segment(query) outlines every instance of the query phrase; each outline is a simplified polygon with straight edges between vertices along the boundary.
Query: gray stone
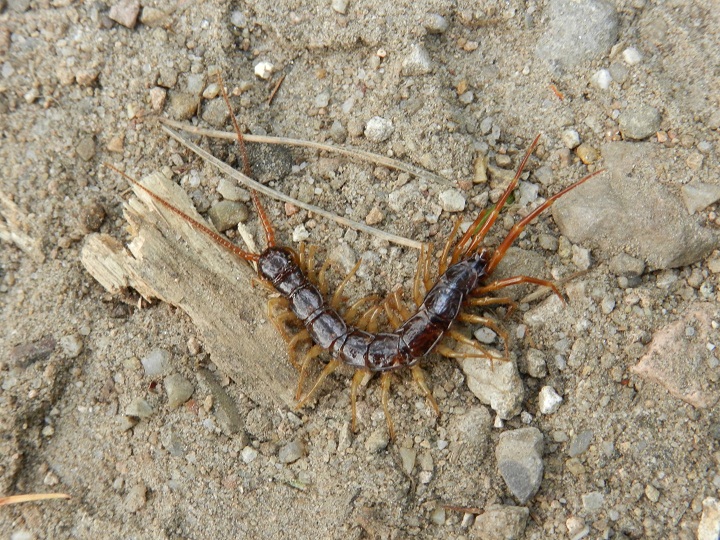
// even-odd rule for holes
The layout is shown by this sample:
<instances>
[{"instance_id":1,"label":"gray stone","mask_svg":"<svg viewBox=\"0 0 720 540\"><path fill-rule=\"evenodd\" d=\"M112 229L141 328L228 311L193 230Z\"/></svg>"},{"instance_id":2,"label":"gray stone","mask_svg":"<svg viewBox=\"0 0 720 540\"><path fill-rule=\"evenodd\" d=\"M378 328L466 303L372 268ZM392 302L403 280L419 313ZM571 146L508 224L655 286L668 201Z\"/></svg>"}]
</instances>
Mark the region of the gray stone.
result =
<instances>
[{"instance_id":1,"label":"gray stone","mask_svg":"<svg viewBox=\"0 0 720 540\"><path fill-rule=\"evenodd\" d=\"M432 13L425 16L423 20L423 25L428 33L433 34L440 34L445 33L449 26L448 20L440 14L436 13Z\"/></svg>"},{"instance_id":2,"label":"gray stone","mask_svg":"<svg viewBox=\"0 0 720 540\"><path fill-rule=\"evenodd\" d=\"M211 125L218 128L224 127L228 120L230 115L228 108L223 99L218 98L207 102L203 108L202 118Z\"/></svg>"},{"instance_id":3,"label":"gray stone","mask_svg":"<svg viewBox=\"0 0 720 540\"><path fill-rule=\"evenodd\" d=\"M696 183L683 185L681 189L682 194L685 205L689 213L693 214L701 211L720 200L720 185L708 184L698 182Z\"/></svg>"},{"instance_id":4,"label":"gray stone","mask_svg":"<svg viewBox=\"0 0 720 540\"><path fill-rule=\"evenodd\" d=\"M410 51L403 61L402 64L402 74L406 76L417 76L427 74L432 71L432 62L429 54L425 47L417 43L412 45Z\"/></svg>"},{"instance_id":5,"label":"gray stone","mask_svg":"<svg viewBox=\"0 0 720 540\"><path fill-rule=\"evenodd\" d=\"M236 182L224 177L220 179L220 180L216 191L225 199L231 201L239 201L248 202L250 199L250 195L248 191L242 187L238 186Z\"/></svg>"},{"instance_id":6,"label":"gray stone","mask_svg":"<svg viewBox=\"0 0 720 540\"><path fill-rule=\"evenodd\" d=\"M140 418L142 419L150 417L154 412L154 410L146 400L142 398L136 398L129 404L125 410L125 415L128 416Z\"/></svg>"},{"instance_id":7,"label":"gray stone","mask_svg":"<svg viewBox=\"0 0 720 540\"><path fill-rule=\"evenodd\" d=\"M180 374L173 374L168 376L164 380L164 384L168 399L168 406L171 408L176 408L188 401L194 392L194 386Z\"/></svg>"},{"instance_id":8,"label":"gray stone","mask_svg":"<svg viewBox=\"0 0 720 540\"><path fill-rule=\"evenodd\" d=\"M602 152L609 172L592 179L558 200L552 207L553 216L564 236L574 243L598 248L607 253L629 252L645 261L651 269L665 269L688 265L703 259L718 245L718 238L688 215L678 197L655 178L657 171L655 165L668 157L658 155L665 150L657 145L620 142L606 144Z\"/></svg>"},{"instance_id":9,"label":"gray stone","mask_svg":"<svg viewBox=\"0 0 720 540\"><path fill-rule=\"evenodd\" d=\"M600 492L594 491L582 495L582 503L585 511L593 513L598 511L602 509L604 502L604 495Z\"/></svg>"},{"instance_id":10,"label":"gray stone","mask_svg":"<svg viewBox=\"0 0 720 540\"><path fill-rule=\"evenodd\" d=\"M568 451L568 455L571 457L575 457L584 453L589 447L595 433L591 430L583 430L578 434L574 437L570 444Z\"/></svg>"},{"instance_id":11,"label":"gray stone","mask_svg":"<svg viewBox=\"0 0 720 540\"><path fill-rule=\"evenodd\" d=\"M621 113L618 119L620 130L625 139L642 140L649 137L657 132L661 126L662 117L659 111L653 107L644 104L629 107Z\"/></svg>"},{"instance_id":12,"label":"gray stone","mask_svg":"<svg viewBox=\"0 0 720 540\"><path fill-rule=\"evenodd\" d=\"M496 450L496 458L500 472L508 488L521 504L525 503L537 493L542 480L544 467L542 459L543 445L543 435L538 429L530 427L505 432L500 435L500 440Z\"/></svg>"},{"instance_id":13,"label":"gray stone","mask_svg":"<svg viewBox=\"0 0 720 540\"><path fill-rule=\"evenodd\" d=\"M537 56L552 66L568 67L592 60L607 53L617 40L619 20L615 7L611 3L600 0L551 0L548 7L549 20L549 28L540 39L535 51Z\"/></svg>"},{"instance_id":14,"label":"gray stone","mask_svg":"<svg viewBox=\"0 0 720 540\"><path fill-rule=\"evenodd\" d=\"M92 136L86 136L81 139L76 148L76 151L79 157L86 162L91 160L95 155L96 152L94 140Z\"/></svg>"},{"instance_id":15,"label":"gray stone","mask_svg":"<svg viewBox=\"0 0 720 540\"><path fill-rule=\"evenodd\" d=\"M143 483L139 483L131 488L125 497L124 504L126 510L131 513L135 513L142 509L145 505L147 500L146 491L147 493L146 487Z\"/></svg>"},{"instance_id":16,"label":"gray stone","mask_svg":"<svg viewBox=\"0 0 720 540\"><path fill-rule=\"evenodd\" d=\"M697 540L717 540L720 536L720 504L716 498L708 497L702 501L702 514L697 533Z\"/></svg>"},{"instance_id":17,"label":"gray stone","mask_svg":"<svg viewBox=\"0 0 720 540\"><path fill-rule=\"evenodd\" d=\"M279 451L278 458L281 463L289 464L294 462L301 458L304 454L305 446L303 442L299 440L295 440L281 447Z\"/></svg>"},{"instance_id":18,"label":"gray stone","mask_svg":"<svg viewBox=\"0 0 720 540\"><path fill-rule=\"evenodd\" d=\"M365 443L365 449L370 453L376 453L385 449L389 443L389 435L386 426L383 425L372 432L368 437Z\"/></svg>"},{"instance_id":19,"label":"gray stone","mask_svg":"<svg viewBox=\"0 0 720 540\"><path fill-rule=\"evenodd\" d=\"M170 358L170 354L168 351L161 349L154 349L144 357L141 360L145 373L146 377L155 377L163 374L168 369Z\"/></svg>"},{"instance_id":20,"label":"gray stone","mask_svg":"<svg viewBox=\"0 0 720 540\"><path fill-rule=\"evenodd\" d=\"M644 263L641 260L624 253L620 253L612 258L609 263L610 270L617 276L633 277L637 277L643 274L645 267Z\"/></svg>"},{"instance_id":21,"label":"gray stone","mask_svg":"<svg viewBox=\"0 0 720 540\"><path fill-rule=\"evenodd\" d=\"M213 224L218 231L222 232L234 227L239 223L247 220L249 214L246 206L240 202L224 200L217 203L211 207L208 214Z\"/></svg>"}]
</instances>

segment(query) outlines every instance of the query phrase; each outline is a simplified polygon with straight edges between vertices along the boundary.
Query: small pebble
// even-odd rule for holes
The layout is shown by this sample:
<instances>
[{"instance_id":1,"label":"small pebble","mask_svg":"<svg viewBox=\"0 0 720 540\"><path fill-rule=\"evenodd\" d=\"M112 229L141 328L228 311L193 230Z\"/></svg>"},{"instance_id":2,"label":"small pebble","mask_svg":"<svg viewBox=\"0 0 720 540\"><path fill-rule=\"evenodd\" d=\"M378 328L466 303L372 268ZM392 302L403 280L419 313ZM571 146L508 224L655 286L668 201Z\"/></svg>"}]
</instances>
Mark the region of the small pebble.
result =
<instances>
[{"instance_id":1,"label":"small pebble","mask_svg":"<svg viewBox=\"0 0 720 540\"><path fill-rule=\"evenodd\" d=\"M567 148L572 149L576 148L580 143L580 137L577 131L572 129L568 129L563 132L561 137L564 144Z\"/></svg>"},{"instance_id":2,"label":"small pebble","mask_svg":"<svg viewBox=\"0 0 720 540\"><path fill-rule=\"evenodd\" d=\"M75 78L79 86L84 87L89 87L94 85L99 75L99 71L92 69L78 69L75 74Z\"/></svg>"},{"instance_id":3,"label":"small pebble","mask_svg":"<svg viewBox=\"0 0 720 540\"><path fill-rule=\"evenodd\" d=\"M720 536L720 504L716 498L708 497L702 501L702 514L697 532L697 540L717 540Z\"/></svg>"},{"instance_id":4,"label":"small pebble","mask_svg":"<svg viewBox=\"0 0 720 540\"><path fill-rule=\"evenodd\" d=\"M431 514L431 521L437 525L441 526L444 525L446 518L446 514L444 506L437 506Z\"/></svg>"},{"instance_id":5,"label":"small pebble","mask_svg":"<svg viewBox=\"0 0 720 540\"><path fill-rule=\"evenodd\" d=\"M417 455L417 450L410 448L400 448L399 453L401 458L402 464L403 469L407 475L411 474L414 468Z\"/></svg>"},{"instance_id":6,"label":"small pebble","mask_svg":"<svg viewBox=\"0 0 720 540\"><path fill-rule=\"evenodd\" d=\"M250 200L250 195L247 190L237 185L237 182L224 177L219 181L216 191L225 199L231 201L241 201L246 202Z\"/></svg>"},{"instance_id":7,"label":"small pebble","mask_svg":"<svg viewBox=\"0 0 720 540\"><path fill-rule=\"evenodd\" d=\"M172 409L176 408L188 401L194 392L194 386L180 374L173 374L168 376L164 380L164 385L168 399L168 406Z\"/></svg>"},{"instance_id":8,"label":"small pebble","mask_svg":"<svg viewBox=\"0 0 720 540\"><path fill-rule=\"evenodd\" d=\"M576 265L579 270L584 271L589 269L591 265L591 261L590 250L581 247L573 244L572 249L572 262Z\"/></svg>"},{"instance_id":9,"label":"small pebble","mask_svg":"<svg viewBox=\"0 0 720 540\"><path fill-rule=\"evenodd\" d=\"M62 349L67 358L75 358L80 355L83 349L84 345L82 337L78 334L72 334L61 337L59 342Z\"/></svg>"},{"instance_id":10,"label":"small pebble","mask_svg":"<svg viewBox=\"0 0 720 540\"><path fill-rule=\"evenodd\" d=\"M480 342L486 344L491 344L496 340L497 335L494 331L489 328L485 327L480 327L473 334L476 339Z\"/></svg>"},{"instance_id":11,"label":"small pebble","mask_svg":"<svg viewBox=\"0 0 720 540\"><path fill-rule=\"evenodd\" d=\"M329 132L330 136L335 143L340 144L345 142L347 135L347 131L339 120L335 120L331 126Z\"/></svg>"},{"instance_id":12,"label":"small pebble","mask_svg":"<svg viewBox=\"0 0 720 540\"><path fill-rule=\"evenodd\" d=\"M720 185L709 184L698 182L693 182L695 183L683 185L681 189L683 200L687 209L690 214L694 214L701 211L720 200Z\"/></svg>"},{"instance_id":13,"label":"small pebble","mask_svg":"<svg viewBox=\"0 0 720 540\"><path fill-rule=\"evenodd\" d=\"M643 274L645 267L644 262L636 258L624 253L620 253L611 259L609 265L611 271L618 276L633 277L637 277Z\"/></svg>"},{"instance_id":14,"label":"small pebble","mask_svg":"<svg viewBox=\"0 0 720 540\"><path fill-rule=\"evenodd\" d=\"M77 153L80 158L87 162L94 158L96 152L95 148L95 144L94 140L92 136L86 136L80 140L76 148Z\"/></svg>"},{"instance_id":15,"label":"small pebble","mask_svg":"<svg viewBox=\"0 0 720 540\"><path fill-rule=\"evenodd\" d=\"M649 500L654 503L658 502L660 495L659 490L649 483L645 488L645 494L648 499Z\"/></svg>"},{"instance_id":16,"label":"small pebble","mask_svg":"<svg viewBox=\"0 0 720 540\"><path fill-rule=\"evenodd\" d=\"M558 409L563 400L561 396L557 393L553 387L549 386L543 386L539 393L538 401L539 403L539 409L541 413L547 415L555 413Z\"/></svg>"},{"instance_id":17,"label":"small pebble","mask_svg":"<svg viewBox=\"0 0 720 540\"><path fill-rule=\"evenodd\" d=\"M616 305L615 299L611 295L607 295L602 299L601 306L601 311L606 315L610 314L614 309Z\"/></svg>"},{"instance_id":18,"label":"small pebble","mask_svg":"<svg viewBox=\"0 0 720 540\"><path fill-rule=\"evenodd\" d=\"M164 107L167 95L167 91L163 88L156 86L149 90L151 107L153 111L161 111Z\"/></svg>"},{"instance_id":19,"label":"small pebble","mask_svg":"<svg viewBox=\"0 0 720 540\"><path fill-rule=\"evenodd\" d=\"M108 15L110 19L130 29L135 27L140 10L140 2L137 0L120 0L110 8Z\"/></svg>"},{"instance_id":20,"label":"small pebble","mask_svg":"<svg viewBox=\"0 0 720 540\"><path fill-rule=\"evenodd\" d=\"M568 451L568 456L575 457L584 453L589 447L595 433L591 430L582 430L571 442Z\"/></svg>"},{"instance_id":21,"label":"small pebble","mask_svg":"<svg viewBox=\"0 0 720 540\"><path fill-rule=\"evenodd\" d=\"M448 19L437 13L433 13L426 16L423 21L423 25L426 30L429 34L440 34L445 33L449 26Z\"/></svg>"},{"instance_id":22,"label":"small pebble","mask_svg":"<svg viewBox=\"0 0 720 540\"><path fill-rule=\"evenodd\" d=\"M386 426L383 425L372 432L368 437L365 443L365 449L370 453L376 453L385 449L389 443L389 437Z\"/></svg>"},{"instance_id":23,"label":"small pebble","mask_svg":"<svg viewBox=\"0 0 720 540\"><path fill-rule=\"evenodd\" d=\"M404 59L402 63L402 74L406 76L417 76L426 74L431 72L432 68L432 62L429 54L425 47L416 43L411 46L409 54Z\"/></svg>"},{"instance_id":24,"label":"small pebble","mask_svg":"<svg viewBox=\"0 0 720 540\"><path fill-rule=\"evenodd\" d=\"M240 10L236 10L231 13L230 20L231 24L237 28L242 29L247 27L248 22L246 16Z\"/></svg>"},{"instance_id":25,"label":"small pebble","mask_svg":"<svg viewBox=\"0 0 720 540\"><path fill-rule=\"evenodd\" d=\"M625 111L620 114L618 121L621 133L626 139L641 140L645 139L656 133L661 128L662 116L658 110L648 105L642 104L628 107Z\"/></svg>"},{"instance_id":26,"label":"small pebble","mask_svg":"<svg viewBox=\"0 0 720 540\"><path fill-rule=\"evenodd\" d=\"M170 107L172 116L177 120L188 120L196 114L200 103L199 97L190 93L182 92L170 92Z\"/></svg>"},{"instance_id":27,"label":"small pebble","mask_svg":"<svg viewBox=\"0 0 720 540\"><path fill-rule=\"evenodd\" d=\"M379 116L376 116L367 121L364 131L364 135L369 141L378 143L387 140L392 134L394 130L394 127L391 121Z\"/></svg>"},{"instance_id":28,"label":"small pebble","mask_svg":"<svg viewBox=\"0 0 720 540\"><path fill-rule=\"evenodd\" d=\"M247 208L243 203L227 200L223 200L212 206L208 213L213 224L218 231L223 232L234 227L239 223L244 222L248 219L248 212Z\"/></svg>"},{"instance_id":29,"label":"small pebble","mask_svg":"<svg viewBox=\"0 0 720 540\"><path fill-rule=\"evenodd\" d=\"M585 143L581 143L575 150L577 155L584 164L590 164L594 163L600 159L600 153L595 148Z\"/></svg>"},{"instance_id":30,"label":"small pebble","mask_svg":"<svg viewBox=\"0 0 720 540\"><path fill-rule=\"evenodd\" d=\"M547 367L545 355L541 350L530 348L527 353L525 360L527 374L534 378L544 378L547 374Z\"/></svg>"},{"instance_id":31,"label":"small pebble","mask_svg":"<svg viewBox=\"0 0 720 540\"><path fill-rule=\"evenodd\" d=\"M258 453L255 449L250 446L245 446L241 452L241 457L244 463L248 464L254 461L258 457Z\"/></svg>"},{"instance_id":32,"label":"small pebble","mask_svg":"<svg viewBox=\"0 0 720 540\"><path fill-rule=\"evenodd\" d=\"M161 375L168 369L170 358L170 354L168 351L161 349L154 349L144 357L141 359L141 363L144 369L146 376L152 378Z\"/></svg>"},{"instance_id":33,"label":"small pebble","mask_svg":"<svg viewBox=\"0 0 720 540\"><path fill-rule=\"evenodd\" d=\"M278 458L281 463L289 464L295 462L303 456L305 450L305 446L303 442L299 440L295 440L280 448L278 455Z\"/></svg>"},{"instance_id":34,"label":"small pebble","mask_svg":"<svg viewBox=\"0 0 720 540\"><path fill-rule=\"evenodd\" d=\"M601 90L606 90L609 88L612 81L613 80L610 71L606 69L602 69L592 74L591 80L594 86Z\"/></svg>"},{"instance_id":35,"label":"small pebble","mask_svg":"<svg viewBox=\"0 0 720 540\"><path fill-rule=\"evenodd\" d=\"M332 9L336 12L344 15L346 14L349 2L348 0L332 0L331 5Z\"/></svg>"},{"instance_id":36,"label":"small pebble","mask_svg":"<svg viewBox=\"0 0 720 540\"><path fill-rule=\"evenodd\" d=\"M274 65L267 61L261 61L255 66L254 71L255 75L260 78L265 80L269 79L272 75L274 69Z\"/></svg>"},{"instance_id":37,"label":"small pebble","mask_svg":"<svg viewBox=\"0 0 720 540\"><path fill-rule=\"evenodd\" d=\"M125 410L125 415L128 416L144 419L149 417L153 414L154 410L150 404L146 400L142 398L136 398L129 404Z\"/></svg>"},{"instance_id":38,"label":"small pebble","mask_svg":"<svg viewBox=\"0 0 720 540\"><path fill-rule=\"evenodd\" d=\"M447 212L462 212L465 208L466 200L463 194L459 191L455 189L449 189L440 193L439 198L443 210Z\"/></svg>"},{"instance_id":39,"label":"small pebble","mask_svg":"<svg viewBox=\"0 0 720 540\"><path fill-rule=\"evenodd\" d=\"M366 224L371 225L376 225L380 223L384 219L384 215L377 206L374 206L366 216L365 219Z\"/></svg>"},{"instance_id":40,"label":"small pebble","mask_svg":"<svg viewBox=\"0 0 720 540\"><path fill-rule=\"evenodd\" d=\"M170 25L171 23L170 17L163 11L154 7L145 5L140 15L140 21L142 24L151 28L166 27Z\"/></svg>"},{"instance_id":41,"label":"small pebble","mask_svg":"<svg viewBox=\"0 0 720 540\"><path fill-rule=\"evenodd\" d=\"M223 99L212 99L203 105L202 119L212 126L219 128L223 128L229 119L230 113Z\"/></svg>"},{"instance_id":42,"label":"small pebble","mask_svg":"<svg viewBox=\"0 0 720 540\"><path fill-rule=\"evenodd\" d=\"M604 495L600 492L594 491L582 495L582 503L585 511L590 512L596 512L602 509L604 502Z\"/></svg>"},{"instance_id":43,"label":"small pebble","mask_svg":"<svg viewBox=\"0 0 720 540\"><path fill-rule=\"evenodd\" d=\"M292 237L294 243L298 243L308 239L310 236L310 234L302 223L294 228L293 232Z\"/></svg>"},{"instance_id":44,"label":"small pebble","mask_svg":"<svg viewBox=\"0 0 720 540\"><path fill-rule=\"evenodd\" d=\"M632 47L628 47L622 52L623 59L628 65L632 66L637 64L642 61L642 55L636 48Z\"/></svg>"}]
</instances>

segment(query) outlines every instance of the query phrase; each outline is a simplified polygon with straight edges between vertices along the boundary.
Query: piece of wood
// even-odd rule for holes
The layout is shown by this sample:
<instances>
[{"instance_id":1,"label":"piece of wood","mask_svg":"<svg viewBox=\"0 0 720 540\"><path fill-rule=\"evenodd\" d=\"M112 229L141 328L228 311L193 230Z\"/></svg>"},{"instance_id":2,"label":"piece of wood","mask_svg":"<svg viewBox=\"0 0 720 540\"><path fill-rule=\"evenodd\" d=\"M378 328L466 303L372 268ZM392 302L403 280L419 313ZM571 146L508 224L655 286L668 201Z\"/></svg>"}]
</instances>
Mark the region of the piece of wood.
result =
<instances>
[{"instance_id":1,"label":"piece of wood","mask_svg":"<svg viewBox=\"0 0 720 540\"><path fill-rule=\"evenodd\" d=\"M219 368L238 383L244 393L257 402L294 406L294 392L298 377L288 361L286 347L267 315L267 299L265 289L251 282L256 273L250 266L216 244L213 240L155 201L139 188L134 187L135 196L126 203L124 213L133 239L126 250L118 241L107 235L93 234L88 237L81 253L81 261L91 275L114 295L132 287L148 300L156 298L178 307L187 313L203 337L205 349ZM160 172L146 176L140 183L200 223L206 223L195 210L187 194Z\"/></svg>"}]
</instances>

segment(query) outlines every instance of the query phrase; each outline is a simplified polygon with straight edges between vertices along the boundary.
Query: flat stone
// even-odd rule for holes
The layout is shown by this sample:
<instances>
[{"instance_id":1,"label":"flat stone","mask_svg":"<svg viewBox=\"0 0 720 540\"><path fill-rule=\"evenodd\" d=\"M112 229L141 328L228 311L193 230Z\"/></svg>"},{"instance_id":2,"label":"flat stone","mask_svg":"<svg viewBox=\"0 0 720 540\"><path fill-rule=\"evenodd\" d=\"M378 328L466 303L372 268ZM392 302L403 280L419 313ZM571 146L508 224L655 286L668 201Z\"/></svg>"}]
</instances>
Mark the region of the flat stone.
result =
<instances>
[{"instance_id":1,"label":"flat stone","mask_svg":"<svg viewBox=\"0 0 720 540\"><path fill-rule=\"evenodd\" d=\"M601 0L551 0L547 9L549 17L549 28L539 40L535 50L536 55L552 67L569 67L598 58L607 53L617 40L619 24L619 17L612 3Z\"/></svg>"},{"instance_id":2,"label":"flat stone","mask_svg":"<svg viewBox=\"0 0 720 540\"><path fill-rule=\"evenodd\" d=\"M697 533L697 540L717 540L720 536L720 504L716 498L708 497L703 500L702 505L703 509L701 518Z\"/></svg>"},{"instance_id":3,"label":"flat stone","mask_svg":"<svg viewBox=\"0 0 720 540\"><path fill-rule=\"evenodd\" d=\"M229 110L223 99L218 98L207 102L203 107L202 118L211 125L218 128L224 127L230 116Z\"/></svg>"},{"instance_id":4,"label":"flat stone","mask_svg":"<svg viewBox=\"0 0 720 540\"><path fill-rule=\"evenodd\" d=\"M425 47L417 43L411 45L410 51L404 59L402 63L402 75L407 76L417 76L427 74L432 71L432 62L429 54Z\"/></svg>"},{"instance_id":5,"label":"flat stone","mask_svg":"<svg viewBox=\"0 0 720 540\"><path fill-rule=\"evenodd\" d=\"M466 201L465 197L459 190L453 189L449 189L440 193L439 198L443 210L447 212L461 212L465 209Z\"/></svg>"},{"instance_id":6,"label":"flat stone","mask_svg":"<svg viewBox=\"0 0 720 540\"><path fill-rule=\"evenodd\" d=\"M145 372L146 377L156 377L163 374L169 368L170 354L168 351L161 349L154 349L140 360Z\"/></svg>"},{"instance_id":7,"label":"flat stone","mask_svg":"<svg viewBox=\"0 0 720 540\"><path fill-rule=\"evenodd\" d=\"M681 189L683 199L687 209L690 214L694 214L701 211L720 200L720 185L702 183L698 182L693 182L695 183L683 185Z\"/></svg>"},{"instance_id":8,"label":"flat stone","mask_svg":"<svg viewBox=\"0 0 720 540\"><path fill-rule=\"evenodd\" d=\"M82 138L76 147L76 151L79 157L86 162L90 161L94 157L96 152L94 140L92 136L87 136Z\"/></svg>"},{"instance_id":9,"label":"flat stone","mask_svg":"<svg viewBox=\"0 0 720 540\"><path fill-rule=\"evenodd\" d=\"M720 390L715 382L711 359L712 353L707 346L712 337L718 334L711 324L720 320L720 311L717 306L709 303L697 303L690 306L680 319L667 325L655 332L645 354L641 358L631 371L647 381L658 384L674 396L697 408L712 408L720 398ZM688 327L694 331L688 332Z\"/></svg>"},{"instance_id":10,"label":"flat stone","mask_svg":"<svg viewBox=\"0 0 720 540\"><path fill-rule=\"evenodd\" d=\"M170 92L170 107L173 117L177 120L188 120L196 114L200 104L200 100L199 96L185 92Z\"/></svg>"},{"instance_id":11,"label":"flat stone","mask_svg":"<svg viewBox=\"0 0 720 540\"><path fill-rule=\"evenodd\" d=\"M484 512L476 517L472 532L474 536L483 540L519 540L523 538L530 512L527 507L494 504L486 507Z\"/></svg>"},{"instance_id":12,"label":"flat stone","mask_svg":"<svg viewBox=\"0 0 720 540\"><path fill-rule=\"evenodd\" d=\"M460 360L461 367L467 378L468 387L475 396L483 403L487 404L496 411L499 417L504 420L510 419L520 412L524 391L523 384L514 361L505 361L500 358L491 363L487 358L471 357ZM457 348L458 352L474 353L478 352L465 344Z\"/></svg>"},{"instance_id":13,"label":"flat stone","mask_svg":"<svg viewBox=\"0 0 720 540\"><path fill-rule=\"evenodd\" d=\"M645 139L656 133L661 128L662 116L658 110L648 105L641 104L629 107L621 113L618 119L618 123L622 134L626 139L641 140Z\"/></svg>"},{"instance_id":14,"label":"flat stone","mask_svg":"<svg viewBox=\"0 0 720 540\"><path fill-rule=\"evenodd\" d=\"M145 399L141 398L137 398L129 404L125 410L125 415L142 419L150 417L154 413L154 409L152 407Z\"/></svg>"},{"instance_id":15,"label":"flat stone","mask_svg":"<svg viewBox=\"0 0 720 540\"><path fill-rule=\"evenodd\" d=\"M188 401L194 392L194 386L180 374L173 374L168 376L164 380L164 385L168 399L168 406L171 408L176 408Z\"/></svg>"},{"instance_id":16,"label":"flat stone","mask_svg":"<svg viewBox=\"0 0 720 540\"><path fill-rule=\"evenodd\" d=\"M563 234L573 243L593 248L597 247L609 254L626 252L642 260L652 269L664 269L685 266L703 259L719 244L719 238L687 214L681 199L658 180L655 164L668 158L661 155L665 150L657 145L646 143L613 142L604 146L602 151L608 172L590 180L559 199L552 207L553 216Z\"/></svg>"},{"instance_id":17,"label":"flat stone","mask_svg":"<svg viewBox=\"0 0 720 540\"><path fill-rule=\"evenodd\" d=\"M295 462L303 456L305 450L305 446L302 441L296 440L281 447L279 451L278 458L281 463L289 464Z\"/></svg>"},{"instance_id":18,"label":"flat stone","mask_svg":"<svg viewBox=\"0 0 720 540\"><path fill-rule=\"evenodd\" d=\"M521 504L524 504L538 492L543 476L544 467L542 459L543 446L544 446L542 433L536 428L528 427L502 433L496 451L496 458L500 472L508 488Z\"/></svg>"}]
</instances>

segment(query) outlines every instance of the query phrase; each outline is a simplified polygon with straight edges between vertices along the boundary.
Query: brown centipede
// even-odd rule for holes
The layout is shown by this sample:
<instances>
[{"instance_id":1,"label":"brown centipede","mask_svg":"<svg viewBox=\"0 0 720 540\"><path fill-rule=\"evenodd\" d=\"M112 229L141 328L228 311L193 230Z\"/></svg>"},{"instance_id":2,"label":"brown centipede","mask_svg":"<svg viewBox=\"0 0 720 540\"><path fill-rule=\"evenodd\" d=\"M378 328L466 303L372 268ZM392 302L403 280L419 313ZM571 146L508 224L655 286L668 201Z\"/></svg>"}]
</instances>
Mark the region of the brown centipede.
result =
<instances>
[{"instance_id":1,"label":"brown centipede","mask_svg":"<svg viewBox=\"0 0 720 540\"><path fill-rule=\"evenodd\" d=\"M388 407L391 371L407 368L438 415L439 409L418 363L433 351L450 358L484 357L497 360L477 342L456 331L453 326L457 321L488 326L502 338L505 349L504 360L509 357L508 336L493 320L462 310L469 307L503 304L513 310L516 304L511 298L487 296L492 292L517 284L534 284L548 287L562 299L562 295L555 284L547 280L526 276L519 276L493 281L489 279L508 250L528 224L566 193L603 171L595 171L552 196L513 226L504 239L495 249L483 247L483 241L517 185L523 171L539 140L539 134L527 150L513 179L494 206L479 215L455 244L461 221L457 220L441 252L437 278L434 283L430 276L431 249L427 246L421 250L412 290L415 311L410 311L404 304L397 289L380 303L377 295L368 296L356 302L341 315L340 310L344 288L359 268L359 261L337 288L330 300L326 302L327 286L325 275L329 262L324 264L315 280L313 263L314 249L308 254L301 243L299 253L288 247L278 245L273 227L257 193L250 192L265 234L267 248L259 254L243 250L205 225L187 215L118 169L108 165L157 201L242 260L256 264L258 276L280 296L269 300L269 314L288 344L290 360L300 371L297 394L298 408L304 406L328 376L343 364L356 369L350 388L353 430L356 426L356 403L357 391L366 374L381 373L382 403L391 438L394 430ZM311 362L325 351L331 356L314 385L303 398L302 391ZM250 170L241 132L228 102L246 173ZM441 342L448 336L473 348L475 352L457 352ZM382 312L394 330L378 333L378 318ZM293 336L287 335L285 323L297 321L303 328ZM302 361L297 362L297 349L301 344L308 347ZM361 314L362 305L374 303Z\"/></svg>"}]
</instances>

